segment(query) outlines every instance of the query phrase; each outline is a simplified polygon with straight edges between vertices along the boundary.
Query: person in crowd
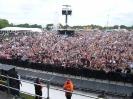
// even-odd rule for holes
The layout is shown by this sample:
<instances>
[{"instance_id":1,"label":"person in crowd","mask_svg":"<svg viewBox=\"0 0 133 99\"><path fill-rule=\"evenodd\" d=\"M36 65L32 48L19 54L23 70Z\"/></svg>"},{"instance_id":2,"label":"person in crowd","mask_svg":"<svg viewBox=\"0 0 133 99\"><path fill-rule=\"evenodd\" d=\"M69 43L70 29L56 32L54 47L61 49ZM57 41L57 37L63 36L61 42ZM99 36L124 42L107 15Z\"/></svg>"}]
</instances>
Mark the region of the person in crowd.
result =
<instances>
[{"instance_id":1,"label":"person in crowd","mask_svg":"<svg viewBox=\"0 0 133 99\"><path fill-rule=\"evenodd\" d=\"M42 99L42 88L41 83L39 78L36 78L35 83L34 81L35 85L34 83L35 89L35 96L36 94L35 99ZM39 85L38 86L38 84L39 84ZM37 97L37 95L38 95L38 96Z\"/></svg>"},{"instance_id":2,"label":"person in crowd","mask_svg":"<svg viewBox=\"0 0 133 99\"><path fill-rule=\"evenodd\" d=\"M133 67L128 64L133 62L133 32L133 31L124 31L126 32L120 31L113 31L108 33L101 31L80 31L77 36L69 37L64 37L60 35L56 32L55 31L51 32L46 31L41 33L37 33L26 31L16 31L18 32L13 32L11 33L16 35L11 35L2 39L2 42L0 42L0 59L14 59L18 61L18 60L27 61L30 63L54 64L58 65L62 65L66 67L71 66L79 66L94 70L103 70L106 72L112 71L116 71L120 68L123 72L125 68L131 68Z\"/></svg>"},{"instance_id":3,"label":"person in crowd","mask_svg":"<svg viewBox=\"0 0 133 99\"><path fill-rule=\"evenodd\" d=\"M71 99L73 90L74 90L74 86L72 81L70 79L66 79L68 80L64 83L63 89L64 87L66 99Z\"/></svg>"}]
</instances>

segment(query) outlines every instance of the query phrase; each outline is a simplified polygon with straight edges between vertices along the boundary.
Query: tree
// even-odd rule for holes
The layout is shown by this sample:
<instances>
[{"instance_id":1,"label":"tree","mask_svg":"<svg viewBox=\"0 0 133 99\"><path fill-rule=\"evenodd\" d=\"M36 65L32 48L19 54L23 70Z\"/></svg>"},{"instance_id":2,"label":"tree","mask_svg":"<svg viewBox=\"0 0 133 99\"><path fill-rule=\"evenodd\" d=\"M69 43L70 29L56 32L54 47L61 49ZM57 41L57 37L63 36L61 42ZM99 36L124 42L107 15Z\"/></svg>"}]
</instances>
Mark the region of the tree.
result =
<instances>
[{"instance_id":1,"label":"tree","mask_svg":"<svg viewBox=\"0 0 133 99\"><path fill-rule=\"evenodd\" d=\"M133 26L129 27L132 29L133 29Z\"/></svg>"},{"instance_id":2,"label":"tree","mask_svg":"<svg viewBox=\"0 0 133 99\"><path fill-rule=\"evenodd\" d=\"M114 29L118 29L119 26L118 25L114 25L113 28Z\"/></svg>"},{"instance_id":3,"label":"tree","mask_svg":"<svg viewBox=\"0 0 133 99\"><path fill-rule=\"evenodd\" d=\"M27 23L23 24L20 24L15 26L21 27L25 27L29 28L31 26Z\"/></svg>"},{"instance_id":4,"label":"tree","mask_svg":"<svg viewBox=\"0 0 133 99\"><path fill-rule=\"evenodd\" d=\"M123 25L121 25L120 28L123 29L127 29L127 26Z\"/></svg>"},{"instance_id":5,"label":"tree","mask_svg":"<svg viewBox=\"0 0 133 99\"><path fill-rule=\"evenodd\" d=\"M42 28L42 26L40 25L34 24L29 26L32 28Z\"/></svg>"},{"instance_id":6,"label":"tree","mask_svg":"<svg viewBox=\"0 0 133 99\"><path fill-rule=\"evenodd\" d=\"M10 27L14 27L14 24L12 23L9 24Z\"/></svg>"},{"instance_id":7,"label":"tree","mask_svg":"<svg viewBox=\"0 0 133 99\"><path fill-rule=\"evenodd\" d=\"M42 26L37 24L35 24L31 25L27 23L23 24L13 25L11 22L10 26L20 27L33 28L42 28Z\"/></svg>"},{"instance_id":8,"label":"tree","mask_svg":"<svg viewBox=\"0 0 133 99\"><path fill-rule=\"evenodd\" d=\"M47 30L49 30L53 29L53 26L55 25L51 24L47 24L46 27Z\"/></svg>"},{"instance_id":9,"label":"tree","mask_svg":"<svg viewBox=\"0 0 133 99\"><path fill-rule=\"evenodd\" d=\"M0 19L0 29L5 27L9 26L9 24L8 20L4 19Z\"/></svg>"},{"instance_id":10,"label":"tree","mask_svg":"<svg viewBox=\"0 0 133 99\"><path fill-rule=\"evenodd\" d=\"M60 22L58 25L58 28L63 28L64 27Z\"/></svg>"}]
</instances>

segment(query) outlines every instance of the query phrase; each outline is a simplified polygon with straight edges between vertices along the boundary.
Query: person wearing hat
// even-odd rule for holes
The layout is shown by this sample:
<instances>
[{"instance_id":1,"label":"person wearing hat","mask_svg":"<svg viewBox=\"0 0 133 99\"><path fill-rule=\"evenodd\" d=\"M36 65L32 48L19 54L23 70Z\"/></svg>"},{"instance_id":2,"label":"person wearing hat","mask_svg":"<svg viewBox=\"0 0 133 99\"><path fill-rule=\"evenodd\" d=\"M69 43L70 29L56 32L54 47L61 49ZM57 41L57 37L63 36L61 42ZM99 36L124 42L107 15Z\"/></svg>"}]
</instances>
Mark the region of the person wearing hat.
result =
<instances>
[{"instance_id":1,"label":"person wearing hat","mask_svg":"<svg viewBox=\"0 0 133 99\"><path fill-rule=\"evenodd\" d=\"M38 95L40 96L36 96L35 95L35 99L42 99L42 97L38 97L41 96L42 96L42 86L40 85L41 83L39 78L36 78L35 83L34 81L35 85L34 83L35 89L35 94ZM38 86L38 84L39 84L39 85Z\"/></svg>"},{"instance_id":2,"label":"person wearing hat","mask_svg":"<svg viewBox=\"0 0 133 99\"><path fill-rule=\"evenodd\" d=\"M64 83L63 89L64 87L66 99L71 99L73 90L74 90L74 86L72 81L69 79Z\"/></svg>"}]
</instances>

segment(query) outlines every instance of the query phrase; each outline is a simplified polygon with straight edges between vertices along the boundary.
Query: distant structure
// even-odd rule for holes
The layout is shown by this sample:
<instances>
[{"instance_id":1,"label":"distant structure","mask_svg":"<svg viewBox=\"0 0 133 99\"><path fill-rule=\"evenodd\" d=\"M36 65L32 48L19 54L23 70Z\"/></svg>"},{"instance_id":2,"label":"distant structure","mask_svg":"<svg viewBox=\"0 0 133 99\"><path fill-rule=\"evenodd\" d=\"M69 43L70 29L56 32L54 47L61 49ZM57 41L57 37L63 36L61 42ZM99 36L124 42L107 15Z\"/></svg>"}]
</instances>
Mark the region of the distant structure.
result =
<instances>
[{"instance_id":1,"label":"distant structure","mask_svg":"<svg viewBox=\"0 0 133 99\"><path fill-rule=\"evenodd\" d=\"M107 18L107 22L106 31L109 31L109 19L110 15L108 13Z\"/></svg>"},{"instance_id":2,"label":"distant structure","mask_svg":"<svg viewBox=\"0 0 133 99\"><path fill-rule=\"evenodd\" d=\"M4 31L2 32L8 32L6 33L10 32L14 32L17 31L15 32L21 31L25 31L38 32L42 32L42 29L38 28L31 28L19 27L7 27L0 29L0 32Z\"/></svg>"},{"instance_id":3,"label":"distant structure","mask_svg":"<svg viewBox=\"0 0 133 99\"><path fill-rule=\"evenodd\" d=\"M70 29L68 29L68 16L71 15L72 15L72 14L71 6L69 5L61 5L63 6L62 11L62 15L66 16L65 17L65 28L63 29L59 29L58 32L60 34L70 35L74 35L74 30Z\"/></svg>"},{"instance_id":4,"label":"distant structure","mask_svg":"<svg viewBox=\"0 0 133 99\"><path fill-rule=\"evenodd\" d=\"M72 6L68 5L63 5L62 14L63 15L65 15L65 21L66 27L65 25L67 31L68 23L67 25L68 21L68 15L72 15L72 10L69 8Z\"/></svg>"}]
</instances>

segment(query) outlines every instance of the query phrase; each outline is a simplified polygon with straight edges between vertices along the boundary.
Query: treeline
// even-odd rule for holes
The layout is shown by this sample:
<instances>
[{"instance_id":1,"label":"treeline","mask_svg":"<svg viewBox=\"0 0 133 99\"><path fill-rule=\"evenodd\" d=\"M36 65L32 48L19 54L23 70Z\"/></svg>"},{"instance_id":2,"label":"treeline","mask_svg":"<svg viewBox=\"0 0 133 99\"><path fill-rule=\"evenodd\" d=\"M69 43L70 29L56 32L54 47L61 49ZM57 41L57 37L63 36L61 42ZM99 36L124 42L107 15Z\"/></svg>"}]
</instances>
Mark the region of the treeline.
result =
<instances>
[{"instance_id":1,"label":"treeline","mask_svg":"<svg viewBox=\"0 0 133 99\"><path fill-rule=\"evenodd\" d=\"M75 26L70 26L68 25L67 27L73 29L98 29L102 30L109 29L120 29L118 28L122 29L126 29L129 30L133 29L133 26L119 25L110 26L106 27L108 26L104 27L99 25L90 24L92 25L81 25L83 26L79 25ZM47 30L53 29L54 25L55 24L50 23L52 24L47 24L46 27ZM58 24L58 28L65 29L66 27L67 26L61 25L63 24Z\"/></svg>"},{"instance_id":2,"label":"treeline","mask_svg":"<svg viewBox=\"0 0 133 99\"><path fill-rule=\"evenodd\" d=\"M121 26L117 25L113 25L115 26L111 26L107 28L112 29L116 29L120 28L121 29L125 29L129 30L133 29L133 24L132 26L120 25ZM105 27L104 26L104 28L105 28Z\"/></svg>"},{"instance_id":3,"label":"treeline","mask_svg":"<svg viewBox=\"0 0 133 99\"><path fill-rule=\"evenodd\" d=\"M9 26L9 24L8 20L4 19L0 19L0 29L5 27Z\"/></svg>"},{"instance_id":4,"label":"treeline","mask_svg":"<svg viewBox=\"0 0 133 99\"><path fill-rule=\"evenodd\" d=\"M71 28L74 29L98 29L103 30L108 28L109 29L116 29L120 28L121 29L125 29L129 30L133 29L133 24L132 26L120 25L109 26L107 27L108 26L104 27L99 25L90 24L92 25L86 25L80 26L82 25L72 26L66 26ZM42 26L37 24L31 24L33 25L26 23L22 24L18 24L16 25L12 23L9 23L8 20L4 19L0 19L0 29L6 27L19 27L34 28L42 28ZM54 28L54 24L51 23L46 25L46 29L49 30ZM62 25L63 24L58 24L58 27L61 28L65 29L67 27Z\"/></svg>"},{"instance_id":5,"label":"treeline","mask_svg":"<svg viewBox=\"0 0 133 99\"><path fill-rule=\"evenodd\" d=\"M31 25L27 23L23 24L14 25L12 22L9 26L14 27L19 27L32 28L42 28L42 26L37 24L35 24Z\"/></svg>"},{"instance_id":6,"label":"treeline","mask_svg":"<svg viewBox=\"0 0 133 99\"><path fill-rule=\"evenodd\" d=\"M76 26L72 26L71 28L76 29L88 29L86 28L91 29L103 29L103 27L99 25L95 25L91 24L92 25L86 25L82 26L80 25Z\"/></svg>"},{"instance_id":7,"label":"treeline","mask_svg":"<svg viewBox=\"0 0 133 99\"><path fill-rule=\"evenodd\" d=\"M5 19L0 19L0 29L1 29L5 27L20 27L33 28L42 28L42 26L37 24L33 24L31 25L27 23L22 24L18 24L16 25L12 23L9 23L9 21Z\"/></svg>"},{"instance_id":8,"label":"treeline","mask_svg":"<svg viewBox=\"0 0 133 99\"><path fill-rule=\"evenodd\" d=\"M70 28L77 29L101 29L99 30L108 29L120 29L118 28L122 29L126 29L129 30L133 29L133 26L119 25L110 26L106 27L103 27L99 25L95 25L91 24L92 25L80 26L74 26Z\"/></svg>"}]
</instances>

